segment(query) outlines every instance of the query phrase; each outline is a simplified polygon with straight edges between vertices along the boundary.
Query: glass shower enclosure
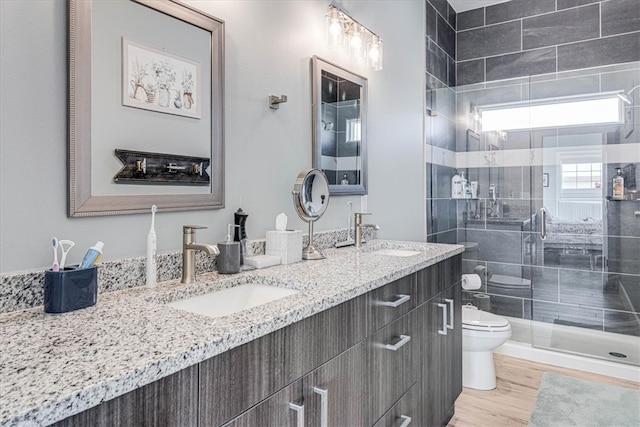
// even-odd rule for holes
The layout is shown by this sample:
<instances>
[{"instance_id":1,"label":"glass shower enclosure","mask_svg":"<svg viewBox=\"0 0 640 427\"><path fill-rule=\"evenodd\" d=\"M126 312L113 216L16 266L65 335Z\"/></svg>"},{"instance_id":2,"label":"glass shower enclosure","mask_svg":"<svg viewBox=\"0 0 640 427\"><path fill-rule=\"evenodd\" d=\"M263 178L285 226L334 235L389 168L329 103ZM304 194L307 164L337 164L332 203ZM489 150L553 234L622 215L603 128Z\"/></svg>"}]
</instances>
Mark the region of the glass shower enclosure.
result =
<instances>
[{"instance_id":1,"label":"glass shower enclosure","mask_svg":"<svg viewBox=\"0 0 640 427\"><path fill-rule=\"evenodd\" d=\"M539 347L637 365L640 360L640 64L635 62L581 70L456 87L456 167L478 190L475 198L456 199L457 241L466 245L464 271L480 274L484 286L477 292L465 292L465 301L498 314L510 317L514 332L513 338ZM624 180L624 197L614 199L612 181L618 175Z\"/></svg>"}]
</instances>

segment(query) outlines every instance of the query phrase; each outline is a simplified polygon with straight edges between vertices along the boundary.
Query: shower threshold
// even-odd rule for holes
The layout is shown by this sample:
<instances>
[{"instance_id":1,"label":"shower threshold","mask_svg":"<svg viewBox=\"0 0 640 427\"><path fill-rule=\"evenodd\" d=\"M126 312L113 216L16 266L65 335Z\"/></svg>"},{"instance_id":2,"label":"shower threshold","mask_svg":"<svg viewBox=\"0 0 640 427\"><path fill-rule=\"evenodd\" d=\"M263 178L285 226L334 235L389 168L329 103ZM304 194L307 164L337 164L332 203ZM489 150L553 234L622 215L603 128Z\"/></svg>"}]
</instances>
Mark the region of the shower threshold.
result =
<instances>
[{"instance_id":1,"label":"shower threshold","mask_svg":"<svg viewBox=\"0 0 640 427\"><path fill-rule=\"evenodd\" d=\"M613 333L562 325L546 323L514 318L508 318L512 326L512 340L497 350L501 353L536 361L627 379L640 380L640 337ZM609 353L620 353L627 357L617 357Z\"/></svg>"}]
</instances>

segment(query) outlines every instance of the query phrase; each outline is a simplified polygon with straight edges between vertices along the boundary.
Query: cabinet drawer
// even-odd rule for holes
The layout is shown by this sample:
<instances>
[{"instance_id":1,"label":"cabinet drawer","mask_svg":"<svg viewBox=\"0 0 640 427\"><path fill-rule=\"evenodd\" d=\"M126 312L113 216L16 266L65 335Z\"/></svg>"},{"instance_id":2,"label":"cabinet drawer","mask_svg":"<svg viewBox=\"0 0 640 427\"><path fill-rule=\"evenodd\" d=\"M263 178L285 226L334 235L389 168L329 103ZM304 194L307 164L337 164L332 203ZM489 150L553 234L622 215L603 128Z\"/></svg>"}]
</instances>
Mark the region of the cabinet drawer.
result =
<instances>
[{"instance_id":1,"label":"cabinet drawer","mask_svg":"<svg viewBox=\"0 0 640 427\"><path fill-rule=\"evenodd\" d=\"M216 426L221 424L262 400L287 384L282 377L283 329L270 334L233 349L200 363L200 379L199 383L200 395L200 425Z\"/></svg>"},{"instance_id":2,"label":"cabinet drawer","mask_svg":"<svg viewBox=\"0 0 640 427\"><path fill-rule=\"evenodd\" d=\"M201 425L219 425L230 420L246 409L256 404L352 346L366 337L366 295L346 302L277 331L200 363L200 415Z\"/></svg>"},{"instance_id":3,"label":"cabinet drawer","mask_svg":"<svg viewBox=\"0 0 640 427\"><path fill-rule=\"evenodd\" d=\"M365 427L371 425L368 408L367 375L369 368L367 361L367 341L363 341L319 367L304 378L306 427L313 427L332 426Z\"/></svg>"},{"instance_id":4,"label":"cabinet drawer","mask_svg":"<svg viewBox=\"0 0 640 427\"><path fill-rule=\"evenodd\" d=\"M298 426L304 424L304 414L305 408L303 396L303 380L298 380L232 420L223 426L228 427L252 427L256 426L269 427ZM297 405L295 409L291 405L291 404Z\"/></svg>"},{"instance_id":5,"label":"cabinet drawer","mask_svg":"<svg viewBox=\"0 0 640 427\"><path fill-rule=\"evenodd\" d=\"M436 295L442 292L448 287L456 283L461 280L462 253L442 261L434 265L428 267L416 273L417 277L417 306L432 298Z\"/></svg>"},{"instance_id":6,"label":"cabinet drawer","mask_svg":"<svg viewBox=\"0 0 640 427\"><path fill-rule=\"evenodd\" d=\"M370 406L372 414L372 421L378 420L410 387L415 381L418 375L413 365L413 359L414 347L420 342L415 335L416 330L413 312L402 317L371 336L369 343L370 377Z\"/></svg>"},{"instance_id":7,"label":"cabinet drawer","mask_svg":"<svg viewBox=\"0 0 640 427\"><path fill-rule=\"evenodd\" d=\"M411 274L388 284L370 292L369 297L370 312L369 321L369 333L373 333L384 326L392 322L410 311L417 306L416 283L416 274Z\"/></svg>"},{"instance_id":8,"label":"cabinet drawer","mask_svg":"<svg viewBox=\"0 0 640 427\"><path fill-rule=\"evenodd\" d=\"M317 367L353 346L367 337L366 317L367 313L367 296L363 295L287 327L283 337L284 341L283 362L286 368L283 372L283 376L288 383L308 373Z\"/></svg>"},{"instance_id":9,"label":"cabinet drawer","mask_svg":"<svg viewBox=\"0 0 640 427\"><path fill-rule=\"evenodd\" d=\"M418 426L422 425L419 421L418 394L418 387L415 383L396 404L380 419L375 423L374 427L401 427Z\"/></svg>"}]
</instances>

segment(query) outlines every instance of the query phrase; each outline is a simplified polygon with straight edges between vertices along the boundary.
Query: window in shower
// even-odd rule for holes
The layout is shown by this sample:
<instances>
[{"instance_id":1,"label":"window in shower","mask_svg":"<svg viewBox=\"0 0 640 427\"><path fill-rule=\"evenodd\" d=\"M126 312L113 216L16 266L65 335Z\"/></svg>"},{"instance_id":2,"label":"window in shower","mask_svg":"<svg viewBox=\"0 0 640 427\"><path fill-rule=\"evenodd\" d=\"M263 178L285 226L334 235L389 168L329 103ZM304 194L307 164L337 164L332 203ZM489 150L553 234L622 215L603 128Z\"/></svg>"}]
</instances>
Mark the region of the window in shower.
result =
<instances>
[{"instance_id":1,"label":"window in shower","mask_svg":"<svg viewBox=\"0 0 640 427\"><path fill-rule=\"evenodd\" d=\"M562 172L562 190L573 190L596 189L600 189L602 184L602 167L601 163L563 163L561 167Z\"/></svg>"}]
</instances>

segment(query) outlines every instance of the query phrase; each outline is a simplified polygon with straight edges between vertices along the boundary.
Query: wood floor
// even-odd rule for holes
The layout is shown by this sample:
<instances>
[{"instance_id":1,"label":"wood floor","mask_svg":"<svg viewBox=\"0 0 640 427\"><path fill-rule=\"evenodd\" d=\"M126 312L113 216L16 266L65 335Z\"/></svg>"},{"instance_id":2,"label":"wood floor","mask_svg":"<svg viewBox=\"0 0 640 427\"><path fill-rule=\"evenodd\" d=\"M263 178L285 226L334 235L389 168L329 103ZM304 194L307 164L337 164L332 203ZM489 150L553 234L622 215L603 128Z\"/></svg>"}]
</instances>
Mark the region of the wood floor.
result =
<instances>
[{"instance_id":1,"label":"wood floor","mask_svg":"<svg viewBox=\"0 0 640 427\"><path fill-rule=\"evenodd\" d=\"M527 426L537 396L537 392L544 372L555 372L565 375L597 382L606 383L636 389L640 388L640 384L635 382L622 380L615 378L528 361L495 353L494 358L496 366L497 380L497 388L491 391L481 391L465 388L457 400L455 406L455 414L449 423L448 427L480 427Z\"/></svg>"}]
</instances>

